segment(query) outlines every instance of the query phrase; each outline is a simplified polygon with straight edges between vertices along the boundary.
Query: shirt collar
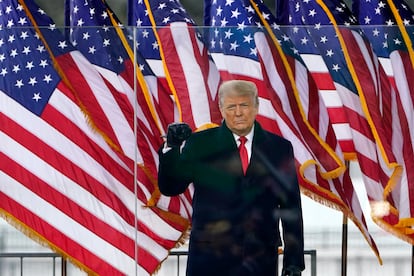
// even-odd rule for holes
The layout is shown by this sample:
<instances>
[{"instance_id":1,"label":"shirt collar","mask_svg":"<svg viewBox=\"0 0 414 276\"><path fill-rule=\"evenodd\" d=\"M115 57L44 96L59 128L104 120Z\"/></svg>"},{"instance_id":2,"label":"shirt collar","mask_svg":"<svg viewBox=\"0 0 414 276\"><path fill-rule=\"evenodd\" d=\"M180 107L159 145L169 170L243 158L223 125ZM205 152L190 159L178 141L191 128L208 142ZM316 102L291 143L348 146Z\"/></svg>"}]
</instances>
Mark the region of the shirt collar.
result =
<instances>
[{"instance_id":1,"label":"shirt collar","mask_svg":"<svg viewBox=\"0 0 414 276\"><path fill-rule=\"evenodd\" d=\"M253 125L249 133L246 135L244 136L246 137L248 142L252 142L254 132L254 128L255 126ZM233 134L234 138L236 142L236 143L240 140L238 140L240 136L234 133Z\"/></svg>"}]
</instances>

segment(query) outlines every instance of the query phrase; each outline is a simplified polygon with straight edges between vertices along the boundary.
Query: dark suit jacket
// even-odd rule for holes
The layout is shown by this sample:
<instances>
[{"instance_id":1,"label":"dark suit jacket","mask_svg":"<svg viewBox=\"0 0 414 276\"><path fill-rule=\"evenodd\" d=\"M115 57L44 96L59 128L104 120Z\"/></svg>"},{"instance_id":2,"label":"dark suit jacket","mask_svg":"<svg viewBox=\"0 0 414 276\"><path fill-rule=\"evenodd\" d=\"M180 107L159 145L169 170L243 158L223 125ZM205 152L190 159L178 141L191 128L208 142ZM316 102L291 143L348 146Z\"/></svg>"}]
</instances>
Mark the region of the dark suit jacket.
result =
<instances>
[{"instance_id":1,"label":"dark suit jacket","mask_svg":"<svg viewBox=\"0 0 414 276\"><path fill-rule=\"evenodd\" d=\"M224 123L219 127L195 133L186 141L181 153L177 147L165 153L160 150L160 159L158 179L161 193L171 196L183 193L191 182L194 186L192 226L186 275L200 276L205 275L237 275L276 276L277 247L282 245L279 229L279 221L282 222L284 242L284 267L293 266L304 270L303 241L303 228L300 195L291 143L285 139L266 131L256 122L255 125L251 159L245 177L243 174L237 146L231 132Z\"/></svg>"}]
</instances>

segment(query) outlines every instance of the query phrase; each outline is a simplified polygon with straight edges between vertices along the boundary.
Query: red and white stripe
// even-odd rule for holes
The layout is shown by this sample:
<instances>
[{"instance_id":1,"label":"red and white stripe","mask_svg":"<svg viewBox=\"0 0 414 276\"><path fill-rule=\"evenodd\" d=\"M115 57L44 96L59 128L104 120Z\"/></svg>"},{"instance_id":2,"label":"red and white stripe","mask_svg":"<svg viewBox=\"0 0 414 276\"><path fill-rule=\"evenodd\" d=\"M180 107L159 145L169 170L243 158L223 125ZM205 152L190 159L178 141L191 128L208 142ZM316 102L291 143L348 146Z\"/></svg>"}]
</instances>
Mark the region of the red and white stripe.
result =
<instances>
[{"instance_id":1,"label":"red and white stripe","mask_svg":"<svg viewBox=\"0 0 414 276\"><path fill-rule=\"evenodd\" d=\"M372 237L369 232L363 212L357 195L352 184L348 167L339 177L331 177L330 179L322 178L319 174L314 174L311 182L305 180L301 182L302 192L317 201L340 210L350 218L357 226L366 239L370 247L374 250L375 254L379 257L378 249ZM322 116L328 116L324 109L324 104L319 103L319 117L314 113L310 113L310 121L314 120L312 125L319 130L318 134L321 135L326 143L336 150L337 156L342 157L342 152L332 132L325 130L330 128L322 124L329 124L329 120L324 120ZM297 80L306 80L307 73L306 68L298 61L290 63L295 65L296 77ZM269 79L275 79L275 72L266 71ZM306 110L315 109L315 104L305 100L304 102L310 104ZM274 55L272 60L276 63L281 59ZM274 85L274 90L280 92L280 85ZM310 85L308 88L309 93L315 92ZM264 56L263 60L271 60L268 56ZM304 141L309 142L309 136L307 136ZM306 95L303 90L301 95ZM310 149L314 155L315 153L310 147ZM304 160L302 164L307 164ZM260 53L260 47L258 47ZM298 87L301 87L299 83Z\"/></svg>"},{"instance_id":2,"label":"red and white stripe","mask_svg":"<svg viewBox=\"0 0 414 276\"><path fill-rule=\"evenodd\" d=\"M328 69L321 56L313 54L302 54L301 56L317 85L320 95L324 102L328 112L332 127L333 127L336 137L340 145L346 159L350 160L355 157L355 151L348 119L345 113L342 101L338 94Z\"/></svg>"},{"instance_id":3,"label":"red and white stripe","mask_svg":"<svg viewBox=\"0 0 414 276\"><path fill-rule=\"evenodd\" d=\"M321 167L322 173L334 174L339 175L344 169L341 150L329 122L329 118L324 104L319 96L317 87L307 69L301 62L287 55L279 53L277 48L267 39L263 33L259 32L255 34L255 40L262 67L264 81L268 83L267 96L271 101L277 111L281 107L281 112L285 113L298 130L303 139L304 139L313 153L316 160ZM292 80L290 79L288 70L290 72ZM281 61L285 58L286 64Z\"/></svg>"},{"instance_id":4,"label":"red and white stripe","mask_svg":"<svg viewBox=\"0 0 414 276\"><path fill-rule=\"evenodd\" d=\"M106 140L126 162L133 171L134 161L140 170L138 175L138 179L142 185L140 188L142 200L149 202L156 192L157 162L157 150L160 146L162 142L160 131L152 119L148 106L140 90L137 91L137 100L135 101L134 92L133 88L129 86L127 81L117 76L109 81L103 77L89 61L78 51L72 51L70 55L60 56L56 60L60 65L72 88L72 93L74 93L82 108L87 114L88 119L92 122L94 128L98 130L98 133L105 135ZM137 115L137 130L134 132L134 116Z\"/></svg>"},{"instance_id":5,"label":"red and white stripe","mask_svg":"<svg viewBox=\"0 0 414 276\"><path fill-rule=\"evenodd\" d=\"M197 36L196 32L193 26L184 22L172 22L167 28L163 28L158 31L159 43L163 53L165 69L169 71L166 76L169 80L174 88L177 98L177 104L181 109L182 121L187 123L194 129L202 128L208 125L220 123L221 117L218 107L217 96L218 87L220 82L220 75L216 68L209 57L206 48Z\"/></svg>"},{"instance_id":6,"label":"red and white stripe","mask_svg":"<svg viewBox=\"0 0 414 276\"><path fill-rule=\"evenodd\" d=\"M367 43L357 32L346 30L340 31L346 44L347 50L352 67L355 72L354 81L360 83L359 96L343 87L337 87L342 100L346 109L353 134L355 147L358 159L366 186L369 200L380 201L384 199L384 189L390 189L391 185L399 183L398 175L401 168L396 159L391 146L392 128L389 127L392 121L390 110L392 105L392 98L393 90L384 71L378 63L378 60Z\"/></svg>"},{"instance_id":7,"label":"red and white stripe","mask_svg":"<svg viewBox=\"0 0 414 276\"><path fill-rule=\"evenodd\" d=\"M175 97L174 98L176 109L173 117L183 122L188 123L193 130L207 128L220 123L221 117L218 107L217 96L218 87L220 82L220 75L217 69L208 56L207 50L199 39L192 25L182 22L172 22L168 27L162 28L157 32L158 42L162 51L163 61L148 61L154 71L156 76L171 87ZM193 192L193 187L190 185L186 192L176 197L167 197L160 194L157 203L160 208L167 208L169 211L176 210L182 217L190 219L192 214L192 209L191 205Z\"/></svg>"},{"instance_id":8,"label":"red and white stripe","mask_svg":"<svg viewBox=\"0 0 414 276\"><path fill-rule=\"evenodd\" d=\"M107 136L107 141L116 148L120 155L138 164L138 179L141 183L139 196L149 205L154 206L162 196L158 190L156 181L157 177L158 159L157 151L163 141L161 137L168 124L168 119L173 117L172 110L172 101L165 89L165 85L146 75L144 86L135 81L134 69L131 60L125 61L125 71L119 75L106 69L92 65L79 51L73 51L70 56L60 57L57 60L71 84L79 101L88 114L88 118L99 132ZM167 212L173 212L187 219L192 211L188 209L189 202L186 194L185 201L181 200L182 196L170 198L166 204L165 200L156 205ZM134 115L136 119L136 132L134 128ZM167 104L168 108L164 108Z\"/></svg>"},{"instance_id":9,"label":"red and white stripe","mask_svg":"<svg viewBox=\"0 0 414 276\"><path fill-rule=\"evenodd\" d=\"M398 211L398 221L403 222L405 226L411 228L411 221L414 214L414 194L409 187L414 180L414 117L414 101L413 80L414 70L408 52L400 51L395 51L390 54L390 59L381 58L380 61L386 73L395 89L393 94L389 96L392 104L390 110L387 115L391 118L392 124L392 136L391 138L393 151L399 164L402 164L404 168L401 178L401 184L394 186L389 195L387 200L391 201L393 208ZM379 218L384 225L389 229L393 229L397 236L409 241L414 242L414 235L409 232L407 232L402 235L399 227L395 228L395 221L386 218Z\"/></svg>"},{"instance_id":10,"label":"red and white stripe","mask_svg":"<svg viewBox=\"0 0 414 276\"><path fill-rule=\"evenodd\" d=\"M101 136L92 131L68 89L61 83L52 96L41 117L36 116L15 102L4 93L0 93L1 115L1 167L0 196L2 214L11 218L18 224L88 271L103 275L134 275L136 271L141 275L150 275L167 256L169 251L180 238L186 225L173 225L162 216L157 208L142 208L146 203L136 197L134 190L134 177L130 167L106 143ZM136 266L136 254L139 258Z\"/></svg>"}]
</instances>

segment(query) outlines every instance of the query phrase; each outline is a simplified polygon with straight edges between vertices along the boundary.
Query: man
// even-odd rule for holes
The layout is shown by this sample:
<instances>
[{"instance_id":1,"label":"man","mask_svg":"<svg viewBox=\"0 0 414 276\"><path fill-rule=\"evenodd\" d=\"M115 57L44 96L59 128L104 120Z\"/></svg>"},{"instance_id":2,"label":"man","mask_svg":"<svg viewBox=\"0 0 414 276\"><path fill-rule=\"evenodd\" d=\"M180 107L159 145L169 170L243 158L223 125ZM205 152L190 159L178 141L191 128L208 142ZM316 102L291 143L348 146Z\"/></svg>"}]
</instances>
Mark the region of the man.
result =
<instances>
[{"instance_id":1,"label":"man","mask_svg":"<svg viewBox=\"0 0 414 276\"><path fill-rule=\"evenodd\" d=\"M196 276L233 276L251 275L260 276L276 276L277 248L282 245L279 229L279 221L282 225L284 254L282 275L300 275L304 267L303 228L301 204L292 146L289 141L262 129L256 118L259 106L257 89L254 83L240 80L233 80L222 83L219 90L219 107L224 120L220 126L191 134L187 124L170 124L167 133L167 142L160 150L159 171L158 178L160 191L169 197L183 193L191 182L194 186L192 226L189 247L189 254L187 266L187 275ZM244 149L239 151L240 137L245 137ZM248 164L244 173L242 162L245 157Z\"/></svg>"}]
</instances>

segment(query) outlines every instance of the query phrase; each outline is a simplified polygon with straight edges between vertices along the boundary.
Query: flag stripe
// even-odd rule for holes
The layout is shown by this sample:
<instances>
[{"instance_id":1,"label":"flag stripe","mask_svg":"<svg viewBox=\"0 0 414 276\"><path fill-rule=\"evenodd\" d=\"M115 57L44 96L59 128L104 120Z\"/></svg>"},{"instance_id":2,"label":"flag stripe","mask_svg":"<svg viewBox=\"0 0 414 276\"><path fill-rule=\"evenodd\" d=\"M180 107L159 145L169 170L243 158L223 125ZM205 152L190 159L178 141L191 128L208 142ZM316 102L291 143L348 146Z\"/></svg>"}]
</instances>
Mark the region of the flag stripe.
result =
<instances>
[{"instance_id":1,"label":"flag stripe","mask_svg":"<svg viewBox=\"0 0 414 276\"><path fill-rule=\"evenodd\" d=\"M101 120L95 124L108 135L122 150L126 155L133 160L135 155L134 150L136 146L134 133L128 124L120 123L114 120L121 120L127 122L128 122L119 106L114 104L117 102L110 90L106 87L102 78L98 73L82 55L76 51L71 52L71 58L67 58L64 62L60 59L61 64L64 65L63 70L68 71L76 67L83 76L88 76L88 78L84 78L84 83L80 80L73 80L73 74L71 74L71 83L78 92L87 89L82 95L78 95L90 115L91 120ZM94 105L94 109L89 107Z\"/></svg>"},{"instance_id":2,"label":"flag stripe","mask_svg":"<svg viewBox=\"0 0 414 276\"><path fill-rule=\"evenodd\" d=\"M27 118L27 116L31 117L31 120L24 119L26 121L30 121L31 124L25 126L29 129L33 129L37 134L39 127L39 123L34 123L38 121L35 116L31 116L30 113L25 112L25 110L20 108L20 107L15 105L12 101L8 101L7 96L3 97L1 102L4 103L5 108L1 108L4 110L4 115L2 115L2 123L5 122L4 126L8 126L15 130L15 134L21 137L13 137L13 139L18 139L23 141L27 139L28 135L24 132L20 132L18 128L14 129L14 124L6 117L6 113L12 116L16 114L20 115L15 119L20 119L19 123L24 124L24 123L23 118ZM165 236L166 233L170 237L172 233L176 234L171 237L171 240L177 239L181 236L181 232L173 231L173 229L168 229L170 230L165 229L165 232L160 233L160 236ZM87 170L92 176L94 173L94 166L90 166L95 162L90 163L86 161L83 165L83 170ZM53 139L49 138L46 136L42 138L48 141L53 140L56 144L61 145L65 141L61 139L55 139L59 136L53 135ZM78 146L72 147L69 143L67 147L69 156L73 157L76 151L75 148L78 148ZM123 208L119 209L119 213L122 214L129 208L133 208L131 204L122 204ZM36 149L39 145L39 143L30 143L24 145L29 148L34 147L32 152L36 152L35 148ZM26 166L34 166L31 164L36 164L36 167L31 169L34 170L39 169L39 164L42 163L38 160L35 162L29 162ZM17 148L16 146L7 147L4 143L3 146L7 149L9 148L14 150L10 154L10 156L15 156ZM47 180L50 175L57 175L54 173L49 173L44 169L40 171L46 172L46 175L42 178ZM45 129L39 133L51 133L56 131L50 129ZM44 152L46 153L41 152L42 154L46 154L50 157L47 159L54 160L49 158L54 155L49 151ZM148 246L148 248L154 248L154 244L148 244L143 243L141 246ZM160 247L159 252L161 249L161 255L156 259L161 260L166 256L162 255L163 251L164 252ZM152 229L156 230L161 228L151 226L146 227L146 229ZM27 153L23 155L19 154L16 156L27 156L23 160L29 161ZM79 199L82 198L80 194L76 194L72 197ZM95 191L98 185L93 185L93 190ZM96 210L90 210L96 215L97 215ZM120 199L126 195L119 194ZM79 114L79 109L78 110L78 115L82 118L82 114ZM120 182L118 189L123 186ZM62 121L60 117L57 117L58 121ZM128 199L130 200L126 202L133 202L133 199ZM38 147L44 149L51 147ZM53 104L54 100L52 96L51 101ZM63 162L62 168L66 167ZM69 196L66 191L65 197ZM75 161L78 161L78 158L74 158ZM78 109L74 105L74 110ZM134 195L126 191L126 192L131 194L132 197ZM2 141L6 141L6 139L2 139ZM6 150L2 150L2 152L6 152ZM96 177L101 178L97 174ZM118 229L122 229L121 225ZM62 161L61 159L57 164ZM147 222L153 222L152 220ZM160 224L164 224L161 221ZM65 181L69 184L70 182ZM81 160L85 159L83 157ZM55 241L50 241L53 243ZM76 186L73 186L74 189ZM57 93L53 95L57 95ZM78 173L82 173L81 171ZM97 181L93 181L92 183ZM112 192L116 192L115 190ZM10 112L7 111L10 110ZM108 222L108 220L105 221Z\"/></svg>"},{"instance_id":3,"label":"flag stripe","mask_svg":"<svg viewBox=\"0 0 414 276\"><path fill-rule=\"evenodd\" d=\"M67 179L66 181L71 182L76 179L76 175L82 174L83 169L81 169L82 165L76 165L65 157L55 152L40 140L36 139L31 133L20 127L12 121L8 122L7 117L5 121L14 129L12 133L4 132L14 140L18 140L21 145L32 150L26 154L21 151L21 155L26 157L21 160L26 163L24 166L30 168L30 163L35 163L42 164L42 170L38 169L38 174L42 173L42 178L46 180L48 176L58 172L62 173ZM67 196L70 196L74 199L79 199L76 194L87 192L90 187L93 186L93 196L97 197L101 201L109 206L122 215L124 220L133 225L134 221L134 215L131 211L127 213L124 212L126 206L127 207L132 208L123 203L98 181L89 175L85 175L85 181L80 183L78 182L73 189L80 189L78 190L70 190L66 192ZM43 162L46 157L57 155L55 160L48 160L49 164ZM36 154L36 156L31 156L31 153ZM12 155L12 151L8 154ZM17 149L12 148L16 151Z\"/></svg>"},{"instance_id":4,"label":"flag stripe","mask_svg":"<svg viewBox=\"0 0 414 276\"><path fill-rule=\"evenodd\" d=\"M155 137L147 127L149 123L139 119L138 124L140 131L137 132L137 139L131 127L131 116L126 116L125 113L128 105L119 106L115 103L120 101L114 98L119 98L118 92L112 91L104 85L105 81L97 73L79 52L71 52L72 58L65 61L64 65L73 70L73 67L78 68L83 75L88 76L85 83L79 86L90 87L81 95L81 103L87 108L87 112L93 110L90 117L100 129L106 133L113 133L113 137L112 141L119 141L124 144L120 146L123 154L130 159L130 162L135 159L137 163L144 164L152 179L156 179L156 162L154 159L157 151L149 149L151 144L153 148L158 148L160 144L160 138L159 131L156 140L147 137ZM155 188L155 183L148 179L140 178L141 182L147 190L145 193L139 193L141 200L145 201L144 196L148 201ZM147 103L142 101L142 97L139 97L140 107L145 107ZM138 154L134 152L135 145L134 141L137 141L138 149ZM138 108L138 115L143 114L142 108ZM126 93L134 91L127 87ZM105 128L105 121L108 126ZM126 115L132 115L130 108L130 114ZM144 114L141 118L145 118Z\"/></svg>"},{"instance_id":5,"label":"flag stripe","mask_svg":"<svg viewBox=\"0 0 414 276\"><path fill-rule=\"evenodd\" d=\"M414 73L412 55L412 43L407 35L408 27L414 16L414 11L403 1L398 0L381 2L377 0L371 1L355 1L354 6L356 15L364 26L362 28L363 32L369 40L376 54L380 56L379 60L385 71L392 88L391 93L386 91L379 94L380 107L387 130L391 130L387 138L391 141L393 153L397 160L404 168L401 175L401 182L390 185L384 187L385 200L391 205L392 214L383 218L373 217L380 222L380 226L406 241L413 243L414 237L412 230L413 207L411 202L414 195L410 188L414 178L413 168L414 164L414 134L412 130L414 126L413 114L414 102L414 96L413 89L414 81L412 77Z\"/></svg>"},{"instance_id":6,"label":"flag stripe","mask_svg":"<svg viewBox=\"0 0 414 276\"><path fill-rule=\"evenodd\" d=\"M123 188L127 182L133 182L132 176L126 177L129 173L121 168L113 166L107 168L122 170L118 174L126 176L120 178L122 182L114 178L113 174L109 174L105 169L98 172L95 169L104 163L96 164L94 159L90 159L87 153L79 149L77 141L81 141L86 138L80 136L74 140L70 141L63 136L58 140L59 133L55 131L55 128L50 128L51 125L47 125L22 109L12 101L8 101L7 97L1 100L6 104L3 110L2 122L10 128L9 132L15 135L11 137L18 141L26 148L32 149L29 153L39 154L40 159L35 162L27 162L28 167L32 164L36 164L53 156L61 158L55 161L50 159L48 166L52 166L60 172L68 172L66 175L73 179L79 179L73 176L86 172L84 183L89 183L82 188L99 196L101 202L103 200L107 205L114 209L117 213L126 215L125 211L129 209L128 221L132 226L134 223L133 216L134 210L130 203L135 201L133 191ZM42 141L53 141L56 149L60 149L60 145L65 145L66 152L62 155L51 148L52 142L47 144ZM34 142L32 141L37 138L28 131L32 129L36 130L40 129L40 124L43 124L41 132L37 133L38 140ZM153 230L164 230L160 234L164 235L168 233L172 233L172 229L157 228ZM22 126L26 126L26 130L21 128L6 116L7 114L12 117ZM31 116L30 124L25 125L26 118ZM60 93L55 92L50 102L55 102L54 98ZM60 121L64 121L64 117L51 117ZM48 175L52 175L55 173L45 173L43 178L47 179ZM5 147L4 152L15 148L13 147ZM72 112L78 108L74 105ZM79 182L75 185L82 185L83 182ZM49 138L49 134L53 136L53 139ZM76 168L78 168L78 172L74 174ZM47 134L40 137L39 134ZM153 222L158 221L154 217ZM14 152L10 152L11 157ZM118 183L118 185L113 185L113 183ZM72 130L76 131L75 126ZM24 157L21 162L25 161ZM69 166L72 170L67 169ZM43 147L39 147L42 143ZM28 156L21 154L27 158ZM66 104L67 108L70 105ZM19 116L14 116L19 113ZM104 171L104 176L101 175ZM86 159L87 161L81 162Z\"/></svg>"},{"instance_id":7,"label":"flag stripe","mask_svg":"<svg viewBox=\"0 0 414 276\"><path fill-rule=\"evenodd\" d=\"M53 183L48 183L43 180L35 175L31 171L26 170L27 164L17 164L11 159L3 156L2 162L8 162L7 167L3 170L6 174L11 175L15 172L18 177L13 178L27 189L31 191L38 196L61 211L86 228L91 229L95 227L95 234L108 242L130 256L134 256L134 247L130 240L134 234L133 228L118 217L116 213L105 205L101 204L102 211L93 214L87 210L93 210L92 203L98 199L91 200L93 197L69 181L68 182L72 189L63 196L61 187L53 186ZM32 162L37 161L38 167L48 174L54 173L59 175L59 172L55 172L47 169L47 165L42 164L41 160L31 159L27 158L27 162ZM107 239L112 236L117 239ZM125 234L120 232L120 230L125 231Z\"/></svg>"},{"instance_id":8,"label":"flag stripe","mask_svg":"<svg viewBox=\"0 0 414 276\"><path fill-rule=\"evenodd\" d=\"M62 243L64 243L74 249L75 254L71 254L71 260L76 264L83 258L88 258L89 260L93 260L91 267L84 266L79 264L81 268L92 272L95 267L100 266L107 272L113 275L120 275L119 271L115 269L90 251L85 249L82 245L69 238L64 234L57 230L41 218L31 211L33 208L26 208L13 199L14 198L0 191L0 200L3 202L2 207L3 210L13 215L14 218L23 222L28 227L32 229L38 229L34 232L34 236L39 235L45 237L52 234L55 237L56 243L51 246L63 248ZM50 241L39 240L42 242L47 242L51 247ZM1 171L2 179L6 179ZM65 256L65 251L60 252ZM9 182L11 185L16 183ZM30 220L26 219L30 217Z\"/></svg>"},{"instance_id":9,"label":"flag stripe","mask_svg":"<svg viewBox=\"0 0 414 276\"><path fill-rule=\"evenodd\" d=\"M321 115L320 103L316 88L308 77L308 73L302 65L302 64L287 56L288 62L290 59L292 70L298 71L295 81L297 92L287 92L293 90L290 83L286 81L287 76L283 74L285 64L282 63L275 47L270 48L270 45L263 39L257 39L260 33L255 34L256 44L259 54L262 59L264 74L273 89L273 93L269 96L273 99L278 96L280 102L274 104L283 107L284 111L296 124L301 134L310 146L323 170L330 173L341 170L342 163L339 159L329 143L330 136L325 136L328 132L323 123L325 119ZM276 83L277 77L280 74L280 80ZM288 102L283 102L283 98L288 99ZM305 120L308 120L309 124L304 124ZM295 97L295 93L300 94ZM321 136L325 138L324 142ZM295 98L300 97L300 99Z\"/></svg>"},{"instance_id":10,"label":"flag stripe","mask_svg":"<svg viewBox=\"0 0 414 276\"><path fill-rule=\"evenodd\" d=\"M92 232L77 223L58 210L55 206L48 204L40 198L11 178L2 173L2 177L5 181L0 184L1 190L10 198L12 198L22 205L24 209L32 210L31 216L23 217L25 220L25 224L29 224L36 216L42 219L37 222L43 226L34 228L39 230L46 229L52 230L52 233L57 231L68 237L76 237L76 243L83 247L89 248L89 251L95 252L96 256L112 266L116 266L128 274L133 272L134 264L134 260L125 255L99 238ZM70 244L69 239L58 239L51 241L53 245L59 246L66 241ZM117 264L116 262L121 259L124 262ZM14 189L7 189L7 186L12 186ZM54 227L47 227L52 224ZM57 229L54 232L51 228ZM91 259L95 261L96 257Z\"/></svg>"},{"instance_id":11,"label":"flag stripe","mask_svg":"<svg viewBox=\"0 0 414 276\"><path fill-rule=\"evenodd\" d=\"M210 121L210 100L208 99L209 91L207 90L205 77L199 65L203 61L198 59L193 53L199 49L193 49L194 45L193 43L184 44L183 41L192 42L195 34L185 22L177 22L169 25L169 28L164 29L159 32L159 36L163 45L165 60L167 64L169 72L172 77L181 75L182 79L175 79L174 83L180 103L184 122L193 122L193 125L197 128ZM197 107L197 112L192 112L192 106ZM180 47L175 47L175 45L180 45ZM183 91L189 91L184 94Z\"/></svg>"},{"instance_id":12,"label":"flag stripe","mask_svg":"<svg viewBox=\"0 0 414 276\"><path fill-rule=\"evenodd\" d=\"M314 54L301 54L301 55L315 82L319 90L320 95L325 103L333 129L343 152L345 155L356 152L354 146L352 139L351 131L348 119L345 113L342 101L336 90L335 85L331 77L328 69L324 61L321 56ZM352 154L350 159L353 159Z\"/></svg>"}]
</instances>

